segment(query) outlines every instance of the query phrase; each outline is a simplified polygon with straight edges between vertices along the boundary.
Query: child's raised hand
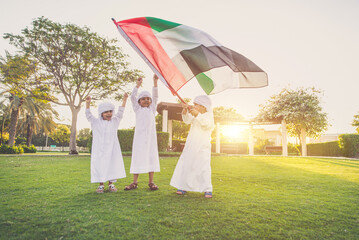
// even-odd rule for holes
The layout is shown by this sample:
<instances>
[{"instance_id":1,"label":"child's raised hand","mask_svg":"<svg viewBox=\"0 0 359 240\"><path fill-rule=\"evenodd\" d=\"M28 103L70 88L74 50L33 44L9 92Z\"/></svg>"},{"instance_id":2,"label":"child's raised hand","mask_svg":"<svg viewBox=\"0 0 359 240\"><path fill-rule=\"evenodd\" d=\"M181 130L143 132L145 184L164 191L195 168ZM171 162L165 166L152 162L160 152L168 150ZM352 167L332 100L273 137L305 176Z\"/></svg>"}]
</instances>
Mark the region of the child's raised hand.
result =
<instances>
[{"instance_id":1,"label":"child's raised hand","mask_svg":"<svg viewBox=\"0 0 359 240\"><path fill-rule=\"evenodd\" d=\"M128 97L128 94L126 93L125 92L123 96L122 107L125 107Z\"/></svg>"},{"instance_id":2,"label":"child's raised hand","mask_svg":"<svg viewBox=\"0 0 359 240\"><path fill-rule=\"evenodd\" d=\"M200 112L195 109L195 108L191 108L189 111L191 112L189 113L195 117L197 117L199 113Z\"/></svg>"},{"instance_id":3,"label":"child's raised hand","mask_svg":"<svg viewBox=\"0 0 359 240\"><path fill-rule=\"evenodd\" d=\"M182 102L181 101L182 109L183 107L182 114L186 114L187 113L189 108L188 104L186 104Z\"/></svg>"},{"instance_id":4,"label":"child's raised hand","mask_svg":"<svg viewBox=\"0 0 359 240\"><path fill-rule=\"evenodd\" d=\"M142 84L143 80L140 76L140 78L138 78L136 83L137 83L136 87L139 88Z\"/></svg>"},{"instance_id":5,"label":"child's raised hand","mask_svg":"<svg viewBox=\"0 0 359 240\"><path fill-rule=\"evenodd\" d=\"M156 87L157 87L158 77L155 73L153 77L154 85Z\"/></svg>"}]
</instances>

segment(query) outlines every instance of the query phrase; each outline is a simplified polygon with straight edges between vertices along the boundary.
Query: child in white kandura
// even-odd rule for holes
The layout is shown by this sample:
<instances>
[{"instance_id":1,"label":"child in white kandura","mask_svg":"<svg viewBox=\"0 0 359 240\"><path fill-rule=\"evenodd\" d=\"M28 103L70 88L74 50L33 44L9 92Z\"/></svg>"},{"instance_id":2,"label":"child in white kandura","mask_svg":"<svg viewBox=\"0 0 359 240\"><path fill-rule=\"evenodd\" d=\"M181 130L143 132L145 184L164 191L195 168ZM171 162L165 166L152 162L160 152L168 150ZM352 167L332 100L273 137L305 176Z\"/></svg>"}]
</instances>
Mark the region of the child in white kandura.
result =
<instances>
[{"instance_id":1,"label":"child in white kandura","mask_svg":"<svg viewBox=\"0 0 359 240\"><path fill-rule=\"evenodd\" d=\"M178 189L176 193L183 196L187 191L200 192L204 192L204 196L207 198L212 198L211 168L210 164L211 160L211 134L214 127L214 120L211 105L211 101L207 95L196 96L194 100L194 107L189 108L188 105L183 104L182 117L185 124L192 124L182 153L179 159L171 180L170 185Z\"/></svg>"},{"instance_id":2,"label":"child in white kandura","mask_svg":"<svg viewBox=\"0 0 359 240\"><path fill-rule=\"evenodd\" d=\"M121 149L118 138L117 132L121 118L122 119L128 96L128 93L124 94L122 106L119 106L117 114L113 114L115 106L111 103L107 102L99 104L98 110L99 118L93 116L90 110L91 96L86 97L86 116L91 125L93 138L92 142L91 157L91 183L101 183L95 192L100 193L104 193L104 182L108 181L109 192L117 192L117 190L113 183L117 181L117 179L126 177L126 174Z\"/></svg>"},{"instance_id":3,"label":"child in white kandura","mask_svg":"<svg viewBox=\"0 0 359 240\"><path fill-rule=\"evenodd\" d=\"M135 128L132 151L132 155L130 173L134 175L133 181L130 185L126 186L124 190L129 190L136 189L138 185L138 178L141 173L149 173L149 185L150 190L156 190L159 188L153 183L154 173L160 171L159 157L158 153L157 138L155 122L155 117L158 98L158 93L157 84L158 78L155 74L153 77L154 85L152 92L152 97L149 92L143 91L137 96L138 89L142 84L142 78L138 78L136 86L132 91L131 98L133 109L136 115L136 121Z\"/></svg>"}]
</instances>

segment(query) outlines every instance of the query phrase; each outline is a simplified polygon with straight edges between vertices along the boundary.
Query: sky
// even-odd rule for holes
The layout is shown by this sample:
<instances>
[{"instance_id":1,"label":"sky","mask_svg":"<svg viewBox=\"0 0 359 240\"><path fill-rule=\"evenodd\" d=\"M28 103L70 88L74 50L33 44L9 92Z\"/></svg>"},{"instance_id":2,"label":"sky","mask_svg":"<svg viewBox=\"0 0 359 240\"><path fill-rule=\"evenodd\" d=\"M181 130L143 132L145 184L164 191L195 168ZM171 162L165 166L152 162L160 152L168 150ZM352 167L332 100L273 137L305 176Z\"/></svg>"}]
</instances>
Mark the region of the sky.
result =
<instances>
[{"instance_id":1,"label":"sky","mask_svg":"<svg viewBox=\"0 0 359 240\"><path fill-rule=\"evenodd\" d=\"M163 0L136 0L76 1L64 0L60 1L48 0L0 0L0 35L7 33L18 34L35 19L42 16L63 24L68 23L89 27L93 31L106 38L119 40L119 45L128 56L131 67L141 70L146 75L142 90L151 90L153 72L121 36L111 20L113 18L118 21L136 17L151 16L197 28L208 33L223 45L249 58L268 74L269 85L263 88L245 89L232 89L210 96L214 107L221 106L234 109L249 119L257 114L261 104L265 104L270 97L280 92L283 88L314 87L323 91L322 102L323 111L327 113L330 125L326 134L355 133L355 128L351 125L354 115L359 113L359 80L358 76L359 64L359 0L220 0L183 0L179 1ZM194 79L179 91L181 98L193 98L204 93ZM135 116L129 101L120 128L129 128L135 126ZM159 102L177 102L177 100L163 84L159 81ZM71 114L68 107L56 107L62 117L61 123L71 124ZM85 116L85 103L79 114L77 129L90 128ZM16 49L1 37L0 42L0 55L5 57L5 50L14 53ZM98 109L92 109L94 114ZM117 105L121 104L113 101Z\"/></svg>"}]
</instances>

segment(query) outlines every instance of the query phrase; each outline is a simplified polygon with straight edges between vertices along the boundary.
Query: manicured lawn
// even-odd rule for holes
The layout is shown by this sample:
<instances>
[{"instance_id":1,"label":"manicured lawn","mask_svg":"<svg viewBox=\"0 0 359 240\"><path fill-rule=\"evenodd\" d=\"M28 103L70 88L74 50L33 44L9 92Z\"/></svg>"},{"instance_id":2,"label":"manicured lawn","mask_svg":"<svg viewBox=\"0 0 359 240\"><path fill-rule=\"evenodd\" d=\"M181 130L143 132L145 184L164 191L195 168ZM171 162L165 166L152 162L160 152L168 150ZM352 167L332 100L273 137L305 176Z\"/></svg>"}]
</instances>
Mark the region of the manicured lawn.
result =
<instances>
[{"instance_id":1,"label":"manicured lawn","mask_svg":"<svg viewBox=\"0 0 359 240\"><path fill-rule=\"evenodd\" d=\"M90 184L90 156L60 156L41 156L0 157L0 239L359 239L359 161L351 160L317 158L281 157L238 157L217 156L212 158L212 178L214 189L214 199L205 199L201 193L189 193L184 196L178 196L169 184L178 157L161 158L161 172L155 175L155 181L161 190L150 192L147 186L148 175L140 175L139 189L126 192L121 189L132 181L132 177L129 173L126 179L120 179L116 185L121 191L114 193L95 194L96 184ZM125 164L128 172L130 164L130 158L125 156Z\"/></svg>"}]
</instances>

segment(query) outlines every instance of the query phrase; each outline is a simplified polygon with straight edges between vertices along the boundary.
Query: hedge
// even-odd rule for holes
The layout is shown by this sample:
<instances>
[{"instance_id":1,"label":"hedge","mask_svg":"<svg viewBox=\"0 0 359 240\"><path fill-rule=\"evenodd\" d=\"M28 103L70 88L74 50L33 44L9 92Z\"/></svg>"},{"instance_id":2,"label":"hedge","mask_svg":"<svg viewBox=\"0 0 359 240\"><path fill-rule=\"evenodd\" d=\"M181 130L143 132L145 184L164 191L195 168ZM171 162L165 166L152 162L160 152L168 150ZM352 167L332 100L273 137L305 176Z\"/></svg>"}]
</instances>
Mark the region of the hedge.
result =
<instances>
[{"instance_id":1,"label":"hedge","mask_svg":"<svg viewBox=\"0 0 359 240\"><path fill-rule=\"evenodd\" d=\"M225 142L221 142L220 145L220 151L221 153L240 154L248 154L248 143L239 143ZM215 152L216 150L216 143L214 142L212 142L212 152Z\"/></svg>"},{"instance_id":2,"label":"hedge","mask_svg":"<svg viewBox=\"0 0 359 240\"><path fill-rule=\"evenodd\" d=\"M5 145L1 145L0 148L0 154L19 154L24 153L24 149L20 146L13 146Z\"/></svg>"},{"instance_id":3,"label":"hedge","mask_svg":"<svg viewBox=\"0 0 359 240\"><path fill-rule=\"evenodd\" d=\"M340 147L341 147L343 152L343 156L348 157L354 157L359 158L359 134L342 134L340 135L339 136L339 141Z\"/></svg>"},{"instance_id":4,"label":"hedge","mask_svg":"<svg viewBox=\"0 0 359 240\"><path fill-rule=\"evenodd\" d=\"M120 144L122 152L128 152L132 151L132 146L134 134L134 130L124 129L126 130L120 129L122 130L118 130L118 137ZM169 133L165 132L157 132L157 137L158 151L161 152L166 151L168 145L169 137ZM92 142L92 136L88 143L88 147L91 152Z\"/></svg>"},{"instance_id":5,"label":"hedge","mask_svg":"<svg viewBox=\"0 0 359 240\"><path fill-rule=\"evenodd\" d=\"M172 149L176 152L182 152L183 150L184 145L186 141L187 140L172 139Z\"/></svg>"},{"instance_id":6,"label":"hedge","mask_svg":"<svg viewBox=\"0 0 359 240\"><path fill-rule=\"evenodd\" d=\"M311 144L307 144L307 155L310 156L343 156L343 153L342 149L339 144L339 141L331 141L333 142L315 143Z\"/></svg>"},{"instance_id":7,"label":"hedge","mask_svg":"<svg viewBox=\"0 0 359 240\"><path fill-rule=\"evenodd\" d=\"M37 151L36 147L33 145L32 145L29 147L28 147L25 145L21 145L22 149L23 147L24 153L36 153Z\"/></svg>"}]
</instances>

